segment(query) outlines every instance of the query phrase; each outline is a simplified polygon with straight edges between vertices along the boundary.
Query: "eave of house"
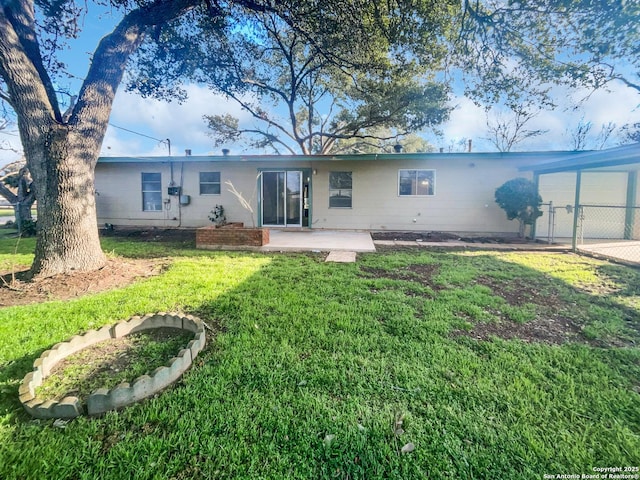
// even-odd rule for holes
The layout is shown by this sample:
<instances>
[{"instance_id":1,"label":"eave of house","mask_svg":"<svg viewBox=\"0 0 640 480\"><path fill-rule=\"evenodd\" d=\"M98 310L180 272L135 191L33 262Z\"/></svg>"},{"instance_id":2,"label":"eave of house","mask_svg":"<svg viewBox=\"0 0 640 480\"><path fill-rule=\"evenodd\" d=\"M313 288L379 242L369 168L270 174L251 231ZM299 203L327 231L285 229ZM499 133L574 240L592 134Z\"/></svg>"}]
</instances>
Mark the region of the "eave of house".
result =
<instances>
[{"instance_id":1,"label":"eave of house","mask_svg":"<svg viewBox=\"0 0 640 480\"><path fill-rule=\"evenodd\" d=\"M548 162L540 163L534 163L520 167L519 171L531 171L537 175L553 173L577 171L623 171L628 172L640 170L640 143L635 143L629 145L603 150L579 152L572 156L551 156Z\"/></svg>"},{"instance_id":2,"label":"eave of house","mask_svg":"<svg viewBox=\"0 0 640 480\"><path fill-rule=\"evenodd\" d=\"M376 154L324 155L226 155L182 156L107 156L98 158L98 163L137 163L141 164L150 163L208 162L229 163L244 163L255 162L259 163L304 162L329 162L354 161L358 162L373 161L396 162L410 160L420 160L424 161L435 160L460 161L470 162L483 160L496 161L512 161L520 163L539 164L547 161L551 158L572 158L582 152L511 152L507 153L493 152L472 152L470 153L410 153Z\"/></svg>"}]
</instances>

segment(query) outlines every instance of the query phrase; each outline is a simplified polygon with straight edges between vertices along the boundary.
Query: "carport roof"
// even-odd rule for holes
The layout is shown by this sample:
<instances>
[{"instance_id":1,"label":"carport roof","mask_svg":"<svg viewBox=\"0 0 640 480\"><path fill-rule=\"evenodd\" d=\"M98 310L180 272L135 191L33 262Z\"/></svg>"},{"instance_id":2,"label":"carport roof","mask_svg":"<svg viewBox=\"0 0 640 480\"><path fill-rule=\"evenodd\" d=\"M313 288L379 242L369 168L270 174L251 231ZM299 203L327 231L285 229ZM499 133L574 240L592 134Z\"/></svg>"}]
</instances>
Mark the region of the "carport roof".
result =
<instances>
[{"instance_id":1,"label":"carport roof","mask_svg":"<svg viewBox=\"0 0 640 480\"><path fill-rule=\"evenodd\" d=\"M532 171L536 174L543 174L576 171L634 171L640 169L640 142L628 145L604 150L580 152L568 158L565 156L556 157L547 162L527 165L519 168L520 171Z\"/></svg>"}]
</instances>

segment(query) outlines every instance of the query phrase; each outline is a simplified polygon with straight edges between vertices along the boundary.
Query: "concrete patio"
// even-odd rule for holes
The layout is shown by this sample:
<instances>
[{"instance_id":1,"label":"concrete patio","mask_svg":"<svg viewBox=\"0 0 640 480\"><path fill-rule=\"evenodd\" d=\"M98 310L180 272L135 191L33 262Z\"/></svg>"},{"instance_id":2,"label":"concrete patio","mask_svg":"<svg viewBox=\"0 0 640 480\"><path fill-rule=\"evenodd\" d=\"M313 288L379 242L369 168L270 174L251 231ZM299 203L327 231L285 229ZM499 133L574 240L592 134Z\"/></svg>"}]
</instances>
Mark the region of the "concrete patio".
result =
<instances>
[{"instance_id":1,"label":"concrete patio","mask_svg":"<svg viewBox=\"0 0 640 480\"><path fill-rule=\"evenodd\" d=\"M331 251L368 252L375 252L376 250L372 238L368 232L354 231L320 230L309 230L291 231L272 228L270 231L270 238L268 244L259 248L263 251L320 251L324 252Z\"/></svg>"}]
</instances>

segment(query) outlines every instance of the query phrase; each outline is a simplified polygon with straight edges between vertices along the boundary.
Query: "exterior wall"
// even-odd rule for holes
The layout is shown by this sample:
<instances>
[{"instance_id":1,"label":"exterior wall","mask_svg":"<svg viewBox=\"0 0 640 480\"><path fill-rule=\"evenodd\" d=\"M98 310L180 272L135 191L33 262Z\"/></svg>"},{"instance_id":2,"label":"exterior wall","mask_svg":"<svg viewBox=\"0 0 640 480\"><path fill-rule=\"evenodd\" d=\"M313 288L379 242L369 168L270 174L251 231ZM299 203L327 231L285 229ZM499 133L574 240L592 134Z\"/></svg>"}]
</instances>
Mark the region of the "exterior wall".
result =
<instances>
[{"instance_id":1,"label":"exterior wall","mask_svg":"<svg viewBox=\"0 0 640 480\"><path fill-rule=\"evenodd\" d=\"M182 163L174 163L174 183L179 184L182 177L182 194L190 196L190 204L179 206L179 197L167 195L167 188L171 179L171 169L168 163L99 163L96 169L97 208L99 222L131 226L181 227L199 227L213 224L207 217L216 204L223 205L227 222L242 222L247 226L252 226L257 220L257 164L237 164L214 162L186 162L182 170ZM160 172L163 192L162 197L170 201L162 212L142 212L141 172ZM219 195L199 195L199 172L221 172L221 186ZM254 215L244 209L225 183L228 180L253 205Z\"/></svg>"},{"instance_id":2,"label":"exterior wall","mask_svg":"<svg viewBox=\"0 0 640 480\"><path fill-rule=\"evenodd\" d=\"M250 226L259 219L259 204L258 173L260 169L307 169L314 172L309 178L311 187L311 228L331 229L447 231L477 233L518 233L518 222L506 220L506 214L495 204L494 191L506 181L519 176L531 177L529 173L518 172L518 167L531 162L531 158L503 157L499 155L459 156L455 158L437 154L412 160L405 155L385 160L281 160L272 157L267 161L197 161L175 162L173 168L174 183L183 185L182 194L191 196L189 205L178 206L178 197L166 194L171 177L171 168L168 162L99 162L96 171L97 206L99 222L119 225L169 227L197 227L211 225L208 216L216 204L223 205L227 220ZM398 173L400 169L435 169L435 195L420 197L399 196L398 191ZM161 172L163 199L170 199L161 212L142 212L141 173ZM329 208L329 175L330 171L352 171L352 208ZM221 172L221 195L199 195L199 172ZM225 181L230 181L253 206L254 215L246 211L229 191Z\"/></svg>"},{"instance_id":3,"label":"exterior wall","mask_svg":"<svg viewBox=\"0 0 640 480\"><path fill-rule=\"evenodd\" d=\"M519 176L528 176L517 171L517 163L498 160L451 161L432 157L428 160L378 161L360 161L317 164L317 175L313 175L313 228L338 228L339 229L444 231L488 233L518 233L518 223L507 220L504 212L494 201L495 190L506 181ZM435 169L435 196L400 196L398 192L398 169ZM351 209L329 208L329 171L353 171L353 197Z\"/></svg>"},{"instance_id":4,"label":"exterior wall","mask_svg":"<svg viewBox=\"0 0 640 480\"><path fill-rule=\"evenodd\" d=\"M553 202L556 209L554 237L559 238L572 237L574 214L563 207L568 205L573 207L575 200L576 172L564 172L541 175L539 182L539 191L545 203ZM628 173L624 172L603 172L583 172L582 177L580 195L580 204L587 205L625 206L626 202ZM585 238L623 238L625 209L609 209L590 207L586 207L584 211L585 220ZM549 218L548 207L543 207L545 213L538 220L536 234L538 238L546 238L549 231Z\"/></svg>"}]
</instances>

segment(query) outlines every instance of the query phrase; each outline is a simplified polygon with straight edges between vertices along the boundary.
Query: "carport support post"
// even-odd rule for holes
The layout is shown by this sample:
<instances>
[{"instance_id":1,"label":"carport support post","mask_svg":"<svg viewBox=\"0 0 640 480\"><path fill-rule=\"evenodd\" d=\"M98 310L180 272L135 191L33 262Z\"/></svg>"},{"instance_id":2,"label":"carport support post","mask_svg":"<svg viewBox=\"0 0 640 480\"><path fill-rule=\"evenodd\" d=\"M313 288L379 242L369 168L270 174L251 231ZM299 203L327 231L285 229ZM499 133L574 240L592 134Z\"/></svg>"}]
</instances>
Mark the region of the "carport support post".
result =
<instances>
[{"instance_id":1,"label":"carport support post","mask_svg":"<svg viewBox=\"0 0 640 480\"><path fill-rule=\"evenodd\" d=\"M533 222L531 226L531 230L530 234L533 241L537 240L536 239L537 222L539 217L537 217ZM538 195L539 195L539 179L540 175L538 173L534 173L533 176L533 182L535 186L535 190Z\"/></svg>"},{"instance_id":2,"label":"carport support post","mask_svg":"<svg viewBox=\"0 0 640 480\"><path fill-rule=\"evenodd\" d=\"M582 173L579 169L576 173L575 195L574 206L573 232L572 243L572 251L575 253L577 250L577 241L578 227L580 212L580 201L581 179L581 175Z\"/></svg>"},{"instance_id":3,"label":"carport support post","mask_svg":"<svg viewBox=\"0 0 640 480\"><path fill-rule=\"evenodd\" d=\"M634 209L637 190L638 172L636 171L628 172L626 205L625 218L624 239L629 240L633 239L635 215L635 209Z\"/></svg>"}]
</instances>

